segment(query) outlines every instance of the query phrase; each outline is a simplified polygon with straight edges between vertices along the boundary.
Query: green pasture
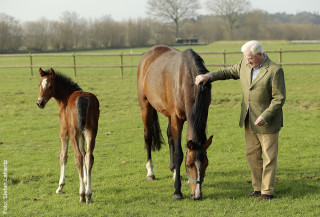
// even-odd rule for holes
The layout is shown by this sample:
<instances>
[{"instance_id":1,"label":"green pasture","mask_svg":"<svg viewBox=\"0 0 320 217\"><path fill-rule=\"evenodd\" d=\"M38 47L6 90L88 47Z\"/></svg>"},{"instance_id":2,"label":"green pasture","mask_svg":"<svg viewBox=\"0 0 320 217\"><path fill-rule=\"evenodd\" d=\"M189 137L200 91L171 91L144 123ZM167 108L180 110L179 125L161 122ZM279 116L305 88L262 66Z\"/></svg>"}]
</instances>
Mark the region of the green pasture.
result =
<instances>
[{"instance_id":1,"label":"green pasture","mask_svg":"<svg viewBox=\"0 0 320 217\"><path fill-rule=\"evenodd\" d=\"M214 135L213 143L208 150L209 164L203 185L203 201L192 201L186 175L183 168L182 191L185 199L175 202L171 197L174 191L172 175L169 169L169 149L167 144L158 152L153 153L154 170L157 180L149 182L145 178L147 171L145 167L147 158L143 138L143 127L136 91L136 69L126 68L122 77L119 69L78 69L75 78L72 69L55 69L73 78L83 90L95 93L100 101L100 114L99 129L94 153L95 159L92 175L93 204L87 205L80 203L78 194L79 188L78 174L74 162L74 154L70 143L68 163L66 167L66 183L63 194L56 194L60 174L59 157L60 148L58 110L58 106L54 100L50 101L44 110L40 110L36 105L39 89L38 85L40 80L37 69L34 70L34 76L30 76L30 69L0 69L0 172L1 198L0 209L1 215L6 208L9 216L320 216L320 157L319 153L320 103L320 66L284 66L287 92L287 99L284 109L284 127L280 133L278 164L276 188L276 199L269 201L261 201L245 196L252 191L250 172L245 157L244 130L238 127L241 97L240 82L232 80L214 82L212 88L212 101L209 111L207 135ZM193 46L196 52L212 51L239 51L243 42L217 42L206 46ZM281 41L263 41L265 50L294 49L320 49L320 45L296 45ZM294 53L283 55L286 62L320 62L320 53ZM119 57L82 57L77 60L77 64L91 64L112 65L121 63ZM72 64L71 57L34 57L34 64L44 65L57 64ZM20 65L28 64L28 58L0 58L0 65ZM208 63L222 62L222 56L203 55L204 60ZM92 51L86 53L131 53L130 49L114 50ZM160 122L164 138L168 121L160 114ZM126 57L125 64L137 64L141 57ZM228 62L235 63L241 58L241 54L228 57ZM132 49L134 53L143 53L147 48ZM186 125L183 134L183 151L185 152ZM268 55L277 62L278 54ZM208 67L212 71L218 67ZM177 47L182 50L188 47Z\"/></svg>"}]
</instances>

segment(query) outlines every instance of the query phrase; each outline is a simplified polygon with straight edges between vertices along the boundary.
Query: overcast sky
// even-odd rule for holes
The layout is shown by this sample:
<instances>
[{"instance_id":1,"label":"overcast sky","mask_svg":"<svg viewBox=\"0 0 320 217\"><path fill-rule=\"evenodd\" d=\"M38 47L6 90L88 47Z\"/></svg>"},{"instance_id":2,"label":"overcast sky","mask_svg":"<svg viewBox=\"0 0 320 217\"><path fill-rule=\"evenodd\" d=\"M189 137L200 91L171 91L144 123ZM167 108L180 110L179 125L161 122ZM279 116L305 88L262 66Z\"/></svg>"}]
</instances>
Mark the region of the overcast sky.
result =
<instances>
[{"instance_id":1,"label":"overcast sky","mask_svg":"<svg viewBox=\"0 0 320 217\"><path fill-rule=\"evenodd\" d=\"M36 21L43 17L47 18L49 20L59 20L63 11L75 12L85 19L91 18L93 19L100 18L106 15L110 15L114 20L119 21L127 20L131 18L147 17L146 8L147 0L0 0L0 13L4 13L15 18L20 22L29 21ZM291 14L295 14L299 12L305 11L319 14L320 8L320 0L250 0L253 9L261 9L270 13L283 12ZM208 14L205 5L206 0L200 0L202 8L199 14Z\"/></svg>"}]
</instances>

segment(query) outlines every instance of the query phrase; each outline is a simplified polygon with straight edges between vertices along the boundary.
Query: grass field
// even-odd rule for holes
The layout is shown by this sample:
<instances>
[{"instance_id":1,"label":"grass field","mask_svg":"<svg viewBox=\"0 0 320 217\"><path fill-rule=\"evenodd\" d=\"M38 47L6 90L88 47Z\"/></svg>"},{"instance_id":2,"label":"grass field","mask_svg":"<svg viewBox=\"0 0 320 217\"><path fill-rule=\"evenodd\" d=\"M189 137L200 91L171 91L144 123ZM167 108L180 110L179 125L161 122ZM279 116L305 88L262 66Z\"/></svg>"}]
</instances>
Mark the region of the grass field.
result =
<instances>
[{"instance_id":1,"label":"grass field","mask_svg":"<svg viewBox=\"0 0 320 217\"><path fill-rule=\"evenodd\" d=\"M320 216L320 163L319 159L320 97L320 66L284 66L287 92L287 99L284 109L284 127L280 133L278 165L276 188L276 199L269 201L261 201L245 196L252 191L250 172L245 157L244 130L237 127L240 113L241 91L239 81L220 81L213 83L211 103L208 120L207 135L214 135L213 143L208 150L209 164L203 186L203 201L192 201L189 195L190 189L187 185L187 179L183 168L183 180L182 191L185 198L181 201L173 201L171 197L174 191L172 175L169 169L169 145L164 145L161 151L153 153L154 170L157 180L150 182L145 179L146 173L145 165L147 159L143 139L143 126L136 94L136 70L126 69L122 78L119 69L79 69L75 78L71 69L58 70L70 76L85 90L96 94L100 102L101 112L96 147L94 151L95 160L92 176L93 204L87 206L78 202L79 181L74 161L74 153L70 144L68 163L66 167L66 183L63 194L56 194L60 171L59 161L60 143L59 134L58 107L54 100L50 101L44 110L40 110L36 105L39 89L38 85L40 80L36 69L35 76L30 76L29 69L0 69L0 164L0 180L2 197L0 207L1 214L7 209L8 216ZM218 42L210 45L193 47L197 51L236 51L240 49L242 42ZM265 50L280 49L297 49L320 48L320 45L295 45L280 41L269 41L264 43ZM285 56L286 61L319 61L320 57L319 53L296 53ZM58 58L52 59L43 57L34 60L34 64L66 64L67 60ZM78 64L88 64L99 60L105 64L119 59L97 58L78 60ZM20 59L0 59L0 64L23 64ZM160 114L160 122L164 137L168 121ZM205 62L214 62L214 56L204 56ZM235 55L230 61L236 62L241 57ZM148 48L139 48L133 52L143 52ZM114 54L121 50L106 51ZM276 54L271 54L271 58L277 59ZM185 152L185 142L183 138L183 151ZM185 139L186 126L182 135Z\"/></svg>"}]
</instances>

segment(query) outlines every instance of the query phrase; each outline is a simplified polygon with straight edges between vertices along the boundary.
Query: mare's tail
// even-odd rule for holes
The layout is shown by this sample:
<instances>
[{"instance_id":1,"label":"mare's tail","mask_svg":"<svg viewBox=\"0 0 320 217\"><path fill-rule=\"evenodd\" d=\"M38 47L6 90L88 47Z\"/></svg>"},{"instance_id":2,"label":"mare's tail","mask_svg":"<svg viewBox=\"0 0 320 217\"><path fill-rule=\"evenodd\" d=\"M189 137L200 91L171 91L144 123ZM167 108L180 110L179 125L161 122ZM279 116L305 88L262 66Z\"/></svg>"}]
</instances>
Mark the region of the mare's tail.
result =
<instances>
[{"instance_id":1,"label":"mare's tail","mask_svg":"<svg viewBox=\"0 0 320 217\"><path fill-rule=\"evenodd\" d=\"M162 149L161 148L162 144L164 144L164 140L161 132L161 128L160 128L158 115L156 110L154 109L153 108L152 120L151 141L152 143L151 148L153 151Z\"/></svg>"}]
</instances>

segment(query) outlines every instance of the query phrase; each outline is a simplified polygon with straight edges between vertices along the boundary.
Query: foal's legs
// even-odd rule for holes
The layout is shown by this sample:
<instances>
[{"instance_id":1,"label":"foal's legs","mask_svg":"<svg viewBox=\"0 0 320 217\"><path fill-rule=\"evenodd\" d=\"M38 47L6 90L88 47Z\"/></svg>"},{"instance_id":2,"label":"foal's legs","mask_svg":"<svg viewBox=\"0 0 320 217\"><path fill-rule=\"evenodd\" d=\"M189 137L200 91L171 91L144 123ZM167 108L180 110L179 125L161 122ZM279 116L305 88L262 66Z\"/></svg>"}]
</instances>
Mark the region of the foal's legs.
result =
<instances>
[{"instance_id":1,"label":"foal's legs","mask_svg":"<svg viewBox=\"0 0 320 217\"><path fill-rule=\"evenodd\" d=\"M92 203L92 197L91 178L91 173L94 160L93 152L95 145L96 132L88 131L90 130L85 130L84 134L87 142L87 152L85 156L85 166L87 171L85 172L87 175L87 180L85 193L87 197L86 202L86 204Z\"/></svg>"},{"instance_id":2,"label":"foal's legs","mask_svg":"<svg viewBox=\"0 0 320 217\"><path fill-rule=\"evenodd\" d=\"M85 189L83 179L83 163L84 159L82 154L80 150L79 142L81 134L80 132L75 129L70 131L74 132L70 136L75 154L75 163L78 170L80 186L79 190L80 198L80 202L84 202L85 200Z\"/></svg>"},{"instance_id":3,"label":"foal's legs","mask_svg":"<svg viewBox=\"0 0 320 217\"><path fill-rule=\"evenodd\" d=\"M84 136L85 135L81 134L79 140L79 148L84 160L82 161L84 161L83 164L83 173L84 171L83 177L84 183L86 186L87 180L87 171L85 161L85 157L86 153L85 148L85 143Z\"/></svg>"},{"instance_id":4,"label":"foal's legs","mask_svg":"<svg viewBox=\"0 0 320 217\"><path fill-rule=\"evenodd\" d=\"M65 132L62 128L60 131L61 144L60 161L61 172L60 173L59 187L58 188L56 191L56 193L62 193L63 188L65 184L65 168L67 161L67 157L69 137L68 138L67 132Z\"/></svg>"}]
</instances>

